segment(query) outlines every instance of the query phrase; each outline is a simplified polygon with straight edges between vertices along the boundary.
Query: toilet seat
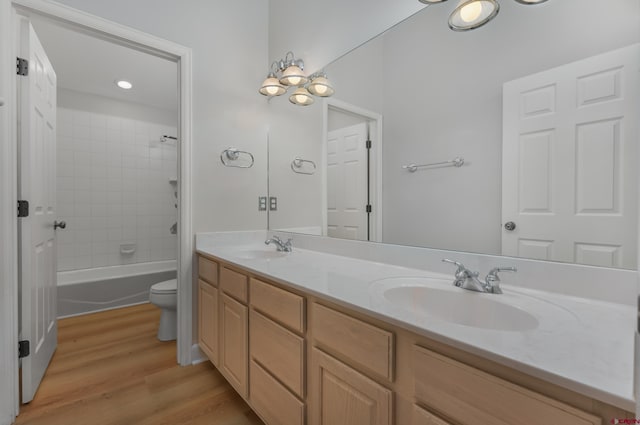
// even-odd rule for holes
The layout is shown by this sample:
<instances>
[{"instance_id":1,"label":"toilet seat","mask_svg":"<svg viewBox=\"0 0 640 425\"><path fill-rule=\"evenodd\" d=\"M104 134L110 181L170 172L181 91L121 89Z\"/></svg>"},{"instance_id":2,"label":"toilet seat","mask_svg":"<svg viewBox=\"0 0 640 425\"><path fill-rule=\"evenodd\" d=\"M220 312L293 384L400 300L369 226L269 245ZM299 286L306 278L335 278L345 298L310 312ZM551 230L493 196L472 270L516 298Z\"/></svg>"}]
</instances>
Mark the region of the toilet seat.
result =
<instances>
[{"instance_id":1,"label":"toilet seat","mask_svg":"<svg viewBox=\"0 0 640 425\"><path fill-rule=\"evenodd\" d=\"M173 294L177 293L177 281L178 280L174 279L169 280L157 283L151 286L151 293L158 294Z\"/></svg>"}]
</instances>

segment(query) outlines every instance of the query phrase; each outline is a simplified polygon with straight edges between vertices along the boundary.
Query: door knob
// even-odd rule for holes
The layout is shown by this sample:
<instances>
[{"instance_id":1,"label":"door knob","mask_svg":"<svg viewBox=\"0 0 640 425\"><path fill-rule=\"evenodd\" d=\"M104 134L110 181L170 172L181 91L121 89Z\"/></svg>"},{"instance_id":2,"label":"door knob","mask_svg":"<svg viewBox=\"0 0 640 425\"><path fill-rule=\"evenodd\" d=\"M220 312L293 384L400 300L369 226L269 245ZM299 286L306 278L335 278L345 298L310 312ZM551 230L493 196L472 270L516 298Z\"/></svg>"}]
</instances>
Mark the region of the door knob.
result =
<instances>
[{"instance_id":1,"label":"door knob","mask_svg":"<svg viewBox=\"0 0 640 425\"><path fill-rule=\"evenodd\" d=\"M65 229L66 227L66 222L64 221L54 221L54 230L58 229L56 228Z\"/></svg>"},{"instance_id":2,"label":"door knob","mask_svg":"<svg viewBox=\"0 0 640 425\"><path fill-rule=\"evenodd\" d=\"M506 223L505 223L504 227L507 231L511 231L515 230L516 226L516 224L514 222L510 221Z\"/></svg>"}]
</instances>

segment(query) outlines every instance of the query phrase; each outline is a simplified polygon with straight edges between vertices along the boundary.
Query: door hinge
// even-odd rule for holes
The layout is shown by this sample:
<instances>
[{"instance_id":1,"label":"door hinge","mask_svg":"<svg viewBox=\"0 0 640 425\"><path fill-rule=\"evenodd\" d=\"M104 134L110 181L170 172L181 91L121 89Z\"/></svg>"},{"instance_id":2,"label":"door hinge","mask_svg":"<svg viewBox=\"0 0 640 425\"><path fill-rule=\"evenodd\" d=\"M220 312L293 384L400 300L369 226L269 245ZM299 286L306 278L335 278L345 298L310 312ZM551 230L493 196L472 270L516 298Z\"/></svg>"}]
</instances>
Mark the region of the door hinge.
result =
<instances>
[{"instance_id":1,"label":"door hinge","mask_svg":"<svg viewBox=\"0 0 640 425\"><path fill-rule=\"evenodd\" d=\"M372 205L368 204L367 206L366 204L366 211L367 213L371 213L372 211Z\"/></svg>"},{"instance_id":2,"label":"door hinge","mask_svg":"<svg viewBox=\"0 0 640 425\"><path fill-rule=\"evenodd\" d=\"M19 358L24 358L30 355L30 342L27 340L23 340L18 342L18 350Z\"/></svg>"},{"instance_id":3,"label":"door hinge","mask_svg":"<svg viewBox=\"0 0 640 425\"><path fill-rule=\"evenodd\" d=\"M18 218L22 218L30 216L29 215L29 202L25 200L18 200Z\"/></svg>"},{"instance_id":4,"label":"door hinge","mask_svg":"<svg viewBox=\"0 0 640 425\"><path fill-rule=\"evenodd\" d=\"M28 74L29 65L29 61L25 59L21 58L17 57L19 58L16 58L16 67L17 75L23 76L27 76Z\"/></svg>"},{"instance_id":5,"label":"door hinge","mask_svg":"<svg viewBox=\"0 0 640 425\"><path fill-rule=\"evenodd\" d=\"M372 142L371 140L367 140L366 143L366 149L371 149L372 147Z\"/></svg>"}]
</instances>

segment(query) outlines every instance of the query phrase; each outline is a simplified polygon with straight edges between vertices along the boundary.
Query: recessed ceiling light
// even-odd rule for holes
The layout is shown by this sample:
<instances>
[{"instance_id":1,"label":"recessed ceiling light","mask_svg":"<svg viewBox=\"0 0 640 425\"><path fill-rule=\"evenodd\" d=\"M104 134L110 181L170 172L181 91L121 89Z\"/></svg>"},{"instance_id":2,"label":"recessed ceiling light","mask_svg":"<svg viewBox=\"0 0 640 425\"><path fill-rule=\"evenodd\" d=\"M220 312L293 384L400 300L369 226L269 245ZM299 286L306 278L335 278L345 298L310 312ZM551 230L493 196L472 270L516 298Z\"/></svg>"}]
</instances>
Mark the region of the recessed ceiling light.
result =
<instances>
[{"instance_id":1,"label":"recessed ceiling light","mask_svg":"<svg viewBox=\"0 0 640 425\"><path fill-rule=\"evenodd\" d=\"M119 88L127 90L131 89L133 85L129 81L123 80L116 80L116 84Z\"/></svg>"}]
</instances>

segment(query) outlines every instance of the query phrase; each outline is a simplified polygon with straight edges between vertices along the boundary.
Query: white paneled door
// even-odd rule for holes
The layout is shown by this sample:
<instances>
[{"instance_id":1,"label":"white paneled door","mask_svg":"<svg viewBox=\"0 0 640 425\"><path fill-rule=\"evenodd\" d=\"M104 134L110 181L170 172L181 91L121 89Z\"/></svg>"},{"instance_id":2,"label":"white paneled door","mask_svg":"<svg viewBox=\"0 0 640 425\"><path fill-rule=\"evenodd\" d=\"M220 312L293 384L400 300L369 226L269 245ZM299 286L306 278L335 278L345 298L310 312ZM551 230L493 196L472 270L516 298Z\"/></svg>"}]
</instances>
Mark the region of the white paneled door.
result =
<instances>
[{"instance_id":1,"label":"white paneled door","mask_svg":"<svg viewBox=\"0 0 640 425\"><path fill-rule=\"evenodd\" d=\"M366 209L368 200L368 158L367 149L368 123L365 122L329 132L327 143L327 235L333 237L357 240L368 240L369 236L368 227L368 214Z\"/></svg>"},{"instance_id":2,"label":"white paneled door","mask_svg":"<svg viewBox=\"0 0 640 425\"><path fill-rule=\"evenodd\" d=\"M637 211L638 115L637 97L640 44L627 47L592 57L506 83L503 88L503 170L502 253L506 255L611 267L636 268Z\"/></svg>"},{"instance_id":3,"label":"white paneled door","mask_svg":"<svg viewBox=\"0 0 640 425\"><path fill-rule=\"evenodd\" d=\"M56 259L54 223L56 219L55 197L56 185L56 74L30 23L23 19L20 29L20 56L28 61L28 76L18 76L20 108L19 147L19 197L30 202L29 216L19 219L20 260L21 326L21 339L30 341L30 354L22 360L22 401L26 403L32 400L57 345L56 298Z\"/></svg>"}]
</instances>

